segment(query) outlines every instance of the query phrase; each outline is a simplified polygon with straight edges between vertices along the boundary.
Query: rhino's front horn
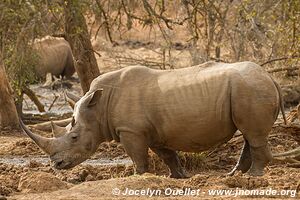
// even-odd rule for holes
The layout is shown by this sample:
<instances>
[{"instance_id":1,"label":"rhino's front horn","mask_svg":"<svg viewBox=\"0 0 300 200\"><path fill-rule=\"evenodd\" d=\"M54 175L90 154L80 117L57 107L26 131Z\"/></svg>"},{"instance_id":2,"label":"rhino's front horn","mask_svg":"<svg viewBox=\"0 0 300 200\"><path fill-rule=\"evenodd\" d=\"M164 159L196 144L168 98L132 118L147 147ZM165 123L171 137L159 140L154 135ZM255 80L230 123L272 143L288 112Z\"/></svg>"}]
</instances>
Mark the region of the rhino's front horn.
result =
<instances>
[{"instance_id":1,"label":"rhino's front horn","mask_svg":"<svg viewBox=\"0 0 300 200\"><path fill-rule=\"evenodd\" d=\"M23 130L26 134L28 136L43 150L46 154L51 155L52 155L53 151L52 145L54 141L54 139L53 138L49 138L43 137L39 135L32 133L26 126L20 118L20 125Z\"/></svg>"}]
</instances>

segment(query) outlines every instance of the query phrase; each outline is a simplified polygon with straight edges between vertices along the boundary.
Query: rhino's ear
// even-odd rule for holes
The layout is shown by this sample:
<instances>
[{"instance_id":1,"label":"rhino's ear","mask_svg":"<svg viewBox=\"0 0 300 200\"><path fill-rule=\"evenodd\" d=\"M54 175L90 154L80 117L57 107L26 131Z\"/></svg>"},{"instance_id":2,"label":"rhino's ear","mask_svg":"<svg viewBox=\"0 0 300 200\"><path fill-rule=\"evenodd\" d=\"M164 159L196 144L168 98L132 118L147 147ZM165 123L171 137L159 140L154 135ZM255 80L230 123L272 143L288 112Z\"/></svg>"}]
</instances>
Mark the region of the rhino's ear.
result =
<instances>
[{"instance_id":1,"label":"rhino's ear","mask_svg":"<svg viewBox=\"0 0 300 200\"><path fill-rule=\"evenodd\" d=\"M52 121L51 122L52 133L53 137L59 137L65 134L66 130L66 129L65 127L61 127L57 125Z\"/></svg>"},{"instance_id":2,"label":"rhino's ear","mask_svg":"<svg viewBox=\"0 0 300 200\"><path fill-rule=\"evenodd\" d=\"M90 95L88 99L88 103L87 105L88 107L92 107L92 106L96 105L96 104L100 98L102 94L103 90L104 89L99 89L95 91L91 94Z\"/></svg>"}]
</instances>

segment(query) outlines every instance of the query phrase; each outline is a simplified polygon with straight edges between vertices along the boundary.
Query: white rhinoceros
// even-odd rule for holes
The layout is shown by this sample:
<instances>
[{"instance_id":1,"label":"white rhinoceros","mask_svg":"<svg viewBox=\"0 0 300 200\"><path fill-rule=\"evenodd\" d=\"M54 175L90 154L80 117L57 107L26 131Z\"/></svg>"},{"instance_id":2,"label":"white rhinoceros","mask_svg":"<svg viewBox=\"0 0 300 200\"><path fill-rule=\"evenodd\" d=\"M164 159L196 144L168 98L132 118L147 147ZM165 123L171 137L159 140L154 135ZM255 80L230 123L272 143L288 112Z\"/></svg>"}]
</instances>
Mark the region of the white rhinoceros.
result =
<instances>
[{"instance_id":1,"label":"white rhinoceros","mask_svg":"<svg viewBox=\"0 0 300 200\"><path fill-rule=\"evenodd\" d=\"M136 172L140 174L148 171L148 147L160 156L169 167L171 172L171 177L181 178L186 177L180 163L176 151L195 152L203 151L215 146L226 142L231 139L238 129L242 132L244 139L244 146L239 161L231 173L237 170L248 173L255 176L263 174L263 169L272 157L268 145L267 138L273 124L277 118L279 111L283 109L280 89L277 84L263 68L251 62L243 62L230 64L209 62L202 65L179 69L162 71L140 66L129 67L102 75L95 79L92 83L89 91L76 103L72 121L65 130L66 133L55 138L46 138L32 133L21 123L24 130L50 157L57 169L65 169L74 167L88 158L94 153L101 142L113 140L120 141L136 166Z\"/></svg>"}]
</instances>

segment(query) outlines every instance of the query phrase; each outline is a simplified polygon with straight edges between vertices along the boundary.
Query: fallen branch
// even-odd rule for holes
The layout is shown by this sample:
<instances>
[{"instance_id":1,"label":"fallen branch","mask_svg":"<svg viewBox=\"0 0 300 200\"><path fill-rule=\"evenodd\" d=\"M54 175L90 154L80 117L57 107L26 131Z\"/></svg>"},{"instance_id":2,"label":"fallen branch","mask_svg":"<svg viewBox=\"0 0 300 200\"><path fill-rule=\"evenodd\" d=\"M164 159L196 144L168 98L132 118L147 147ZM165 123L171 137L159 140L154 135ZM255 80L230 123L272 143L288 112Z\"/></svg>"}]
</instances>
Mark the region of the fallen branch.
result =
<instances>
[{"instance_id":1,"label":"fallen branch","mask_svg":"<svg viewBox=\"0 0 300 200\"><path fill-rule=\"evenodd\" d=\"M285 128L292 128L297 129L298 132L300 128L300 125L296 123L292 123L287 125L283 124L276 124L276 126L279 126ZM274 125L273 127L275 127Z\"/></svg>"},{"instance_id":2,"label":"fallen branch","mask_svg":"<svg viewBox=\"0 0 300 200\"><path fill-rule=\"evenodd\" d=\"M298 157L300 157L300 147L297 148L286 152L281 153L273 154L273 157L283 157L288 156L294 159Z\"/></svg>"},{"instance_id":3,"label":"fallen branch","mask_svg":"<svg viewBox=\"0 0 300 200\"><path fill-rule=\"evenodd\" d=\"M286 165L289 167L296 168L300 168L300 162L298 163L293 163Z\"/></svg>"},{"instance_id":4,"label":"fallen branch","mask_svg":"<svg viewBox=\"0 0 300 200\"><path fill-rule=\"evenodd\" d=\"M57 120L65 119L71 117L73 113L69 112L70 113L59 114L48 112L49 113L44 112L46 113L39 114L23 113L22 120L28 124L35 124L45 122L52 120ZM59 111L59 108L58 109Z\"/></svg>"},{"instance_id":5,"label":"fallen branch","mask_svg":"<svg viewBox=\"0 0 300 200\"><path fill-rule=\"evenodd\" d=\"M278 134L273 134L269 135L269 138L284 137L288 134L286 133L276 133Z\"/></svg>"},{"instance_id":6,"label":"fallen branch","mask_svg":"<svg viewBox=\"0 0 300 200\"><path fill-rule=\"evenodd\" d=\"M288 163L290 167L292 165L298 166L299 164L300 166L300 161L297 160L289 157L285 157L283 158L273 158L273 161L271 162Z\"/></svg>"},{"instance_id":7,"label":"fallen branch","mask_svg":"<svg viewBox=\"0 0 300 200\"><path fill-rule=\"evenodd\" d=\"M39 100L35 94L30 88L26 87L25 88L24 86L23 91L34 103L37 107L40 113L41 112L45 112L44 106Z\"/></svg>"},{"instance_id":8,"label":"fallen branch","mask_svg":"<svg viewBox=\"0 0 300 200\"><path fill-rule=\"evenodd\" d=\"M52 131L51 122L52 121L48 121L46 122L40 123L33 125L29 125L30 128L33 128L38 130L50 132ZM68 125L72 120L72 118L68 118L66 119L53 121L56 125L64 127Z\"/></svg>"},{"instance_id":9,"label":"fallen branch","mask_svg":"<svg viewBox=\"0 0 300 200\"><path fill-rule=\"evenodd\" d=\"M300 147L297 148L286 152L273 154L273 161L281 163L284 162L284 163L288 163L288 166L293 167L299 167L300 165Z\"/></svg>"}]
</instances>

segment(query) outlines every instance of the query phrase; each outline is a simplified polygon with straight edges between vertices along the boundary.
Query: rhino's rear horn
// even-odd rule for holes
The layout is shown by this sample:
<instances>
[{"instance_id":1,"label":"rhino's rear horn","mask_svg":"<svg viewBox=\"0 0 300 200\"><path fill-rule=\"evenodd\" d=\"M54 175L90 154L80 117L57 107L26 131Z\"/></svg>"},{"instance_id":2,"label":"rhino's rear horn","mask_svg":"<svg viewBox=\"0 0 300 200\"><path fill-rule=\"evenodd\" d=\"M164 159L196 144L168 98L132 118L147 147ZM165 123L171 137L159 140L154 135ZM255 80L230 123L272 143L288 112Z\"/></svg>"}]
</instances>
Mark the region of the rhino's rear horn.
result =
<instances>
[{"instance_id":1,"label":"rhino's rear horn","mask_svg":"<svg viewBox=\"0 0 300 200\"><path fill-rule=\"evenodd\" d=\"M64 127L59 126L52 121L51 120L51 125L52 133L54 137L59 137L65 134L66 132L66 128Z\"/></svg>"}]
</instances>

